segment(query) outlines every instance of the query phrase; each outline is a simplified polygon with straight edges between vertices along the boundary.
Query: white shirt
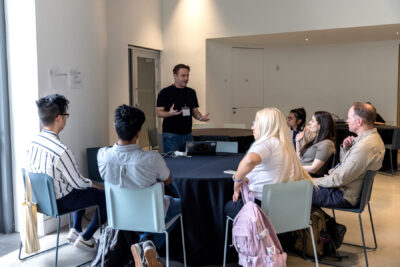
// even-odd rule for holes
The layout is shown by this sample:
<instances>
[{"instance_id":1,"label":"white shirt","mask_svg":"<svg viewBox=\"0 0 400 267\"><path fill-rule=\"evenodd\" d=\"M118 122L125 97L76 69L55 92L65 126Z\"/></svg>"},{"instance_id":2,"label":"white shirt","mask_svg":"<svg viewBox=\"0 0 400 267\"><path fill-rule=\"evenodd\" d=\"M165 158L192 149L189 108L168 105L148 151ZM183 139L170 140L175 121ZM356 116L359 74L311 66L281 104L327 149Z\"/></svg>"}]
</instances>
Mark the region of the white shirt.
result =
<instances>
[{"instance_id":1,"label":"white shirt","mask_svg":"<svg viewBox=\"0 0 400 267\"><path fill-rule=\"evenodd\" d=\"M34 138L31 143L31 147L28 149L27 170L34 173L44 173L52 177L53 179L54 188L56 199L59 199L65 196L71 192L73 188L78 189L85 189L92 186L91 180L82 176L79 172L75 157L70 149L61 143L57 134L53 132L43 129L41 133Z\"/></svg>"},{"instance_id":2,"label":"white shirt","mask_svg":"<svg viewBox=\"0 0 400 267\"><path fill-rule=\"evenodd\" d=\"M261 158L261 163L258 165L246 176L249 180L249 189L254 192L257 199L262 200L262 196L263 186L266 184L270 184L274 183L274 180L279 177L280 173L281 165L283 161L283 152L278 139L272 137L260 143L253 145L249 149L248 153L254 153L258 154Z\"/></svg>"}]
</instances>

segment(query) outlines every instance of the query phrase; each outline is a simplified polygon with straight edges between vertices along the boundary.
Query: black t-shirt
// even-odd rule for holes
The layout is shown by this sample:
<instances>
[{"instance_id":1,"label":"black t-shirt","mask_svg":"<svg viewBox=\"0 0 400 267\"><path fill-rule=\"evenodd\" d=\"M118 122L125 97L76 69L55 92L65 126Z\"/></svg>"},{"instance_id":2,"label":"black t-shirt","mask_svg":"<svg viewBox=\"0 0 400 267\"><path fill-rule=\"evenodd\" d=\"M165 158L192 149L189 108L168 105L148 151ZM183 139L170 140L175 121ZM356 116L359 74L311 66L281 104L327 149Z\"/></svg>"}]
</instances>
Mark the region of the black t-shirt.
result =
<instances>
[{"instance_id":1,"label":"black t-shirt","mask_svg":"<svg viewBox=\"0 0 400 267\"><path fill-rule=\"evenodd\" d=\"M163 89L162 89L158 95L157 102L157 107L164 107L164 111L169 111L172 105L174 104L174 109L179 111L185 106L190 108L190 116L183 116L182 113L178 115L169 117L163 119L163 132L167 133L182 134L189 134L192 130L192 109L199 107L197 99L196 93L193 89L188 87L182 88L178 88L172 85Z\"/></svg>"}]
</instances>

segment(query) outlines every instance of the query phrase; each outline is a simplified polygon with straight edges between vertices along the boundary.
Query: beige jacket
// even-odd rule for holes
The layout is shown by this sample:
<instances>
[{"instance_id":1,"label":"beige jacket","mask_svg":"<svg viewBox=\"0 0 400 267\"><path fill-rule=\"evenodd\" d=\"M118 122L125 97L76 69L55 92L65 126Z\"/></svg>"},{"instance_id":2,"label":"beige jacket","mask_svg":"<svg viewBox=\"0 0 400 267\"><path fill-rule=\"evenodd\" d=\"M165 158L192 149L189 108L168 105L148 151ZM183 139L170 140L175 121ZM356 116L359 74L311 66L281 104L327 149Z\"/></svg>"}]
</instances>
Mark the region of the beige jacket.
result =
<instances>
[{"instance_id":1,"label":"beige jacket","mask_svg":"<svg viewBox=\"0 0 400 267\"><path fill-rule=\"evenodd\" d=\"M349 149L341 148L340 155L340 164L335 168L330 170L330 174L322 178L316 179L316 183L320 186L328 188L340 188L344 193L344 198L354 206L357 206L359 202L365 174L369 170L378 170L382 165L385 149L383 142L375 127L374 128L364 132L353 140L353 144Z\"/></svg>"}]
</instances>

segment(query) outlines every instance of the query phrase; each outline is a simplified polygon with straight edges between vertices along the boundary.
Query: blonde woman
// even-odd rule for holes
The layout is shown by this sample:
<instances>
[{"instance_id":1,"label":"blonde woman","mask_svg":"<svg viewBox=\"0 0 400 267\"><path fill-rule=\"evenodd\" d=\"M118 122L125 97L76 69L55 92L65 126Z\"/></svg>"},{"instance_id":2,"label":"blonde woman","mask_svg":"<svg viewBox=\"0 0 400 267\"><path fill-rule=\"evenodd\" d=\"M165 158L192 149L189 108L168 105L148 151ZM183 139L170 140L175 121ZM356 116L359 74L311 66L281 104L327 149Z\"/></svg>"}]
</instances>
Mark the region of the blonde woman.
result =
<instances>
[{"instance_id":1,"label":"blonde woman","mask_svg":"<svg viewBox=\"0 0 400 267\"><path fill-rule=\"evenodd\" d=\"M257 112L252 128L255 141L245 156L240 162L236 173L233 177L234 181L234 188L233 201L228 202L225 206L225 214L234 218L243 205L242 200L239 199L240 193L240 187L243 182L248 182L250 191L254 192L257 204L261 204L263 186L266 184L283 183L306 179L312 180L308 173L305 171L299 161L289 136L289 131L285 117L278 108L270 107Z\"/></svg>"}]
</instances>

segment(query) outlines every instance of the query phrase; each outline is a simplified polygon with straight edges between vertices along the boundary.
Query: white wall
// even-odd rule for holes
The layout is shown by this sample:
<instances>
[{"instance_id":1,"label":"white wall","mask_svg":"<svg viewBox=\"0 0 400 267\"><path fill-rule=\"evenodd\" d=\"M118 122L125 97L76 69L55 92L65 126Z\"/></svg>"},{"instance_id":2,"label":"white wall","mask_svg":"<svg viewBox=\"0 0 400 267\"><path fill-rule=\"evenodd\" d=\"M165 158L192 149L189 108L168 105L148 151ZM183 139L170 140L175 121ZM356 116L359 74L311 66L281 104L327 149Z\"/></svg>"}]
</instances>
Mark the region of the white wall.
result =
<instances>
[{"instance_id":1,"label":"white wall","mask_svg":"<svg viewBox=\"0 0 400 267\"><path fill-rule=\"evenodd\" d=\"M106 21L106 0L88 0L84 1L76 0L41 0L36 2L37 45L38 59L39 97L54 93L64 94L70 102L69 109L70 116L67 121L67 125L60 134L61 141L72 149L76 157L79 168L83 174L87 176L86 153L86 147L103 146L108 144L108 126L106 72L106 50L107 46ZM82 72L83 82L83 89L50 89L49 78L49 71L51 67L70 68L76 68Z\"/></svg>"},{"instance_id":2,"label":"white wall","mask_svg":"<svg viewBox=\"0 0 400 267\"><path fill-rule=\"evenodd\" d=\"M108 48L107 59L108 57L107 76L108 80L107 85L109 94L108 97L108 104L109 140L110 144L116 141L116 134L113 125L113 114L116 107L122 104L129 104L129 84L128 61L128 45L139 46L158 50L162 50L161 17L160 0L109 0L107 3L107 30Z\"/></svg>"},{"instance_id":3,"label":"white wall","mask_svg":"<svg viewBox=\"0 0 400 267\"><path fill-rule=\"evenodd\" d=\"M6 0L7 10L8 58L9 70L11 121L13 159L14 201L16 209L16 227L18 231L18 209L22 200L23 187L20 168L24 167L26 150L32 137L38 133L40 129L35 102L38 98L53 93L59 93L65 95L70 101L69 117L66 128L61 132L60 137L63 142L72 149L76 157L79 168L83 174L87 176L86 157L86 148L92 146L99 146L108 144L108 126L106 72L106 9L105 0L60 0L56 1L50 0L29 1L23 0ZM51 90L49 86L49 71L50 67L77 68L83 72L83 90L66 89L62 90Z\"/></svg>"},{"instance_id":4,"label":"white wall","mask_svg":"<svg viewBox=\"0 0 400 267\"><path fill-rule=\"evenodd\" d=\"M211 38L303 31L322 29L330 29L346 27L356 27L387 24L395 24L400 23L400 1L392 0L377 1L371 0L362 0L348 1L344 0L332 1L325 0L283 1L264 1L220 0L216 1L212 0L193 1L171 0L169 1L162 1L163 49L161 77L163 86L168 84L171 80L171 70L174 65L181 62L188 64L192 67L190 86L196 89L199 98L200 110L205 111L206 89L206 39ZM209 117L220 116L212 113Z\"/></svg>"},{"instance_id":5,"label":"white wall","mask_svg":"<svg viewBox=\"0 0 400 267\"><path fill-rule=\"evenodd\" d=\"M287 115L290 109L303 106L306 110L310 119L312 113L318 110L325 110L338 115L346 120L348 107L355 101L371 101L388 124L396 125L397 107L397 78L399 41L381 41L373 42L287 47L264 47L264 106L276 106ZM207 41L207 92L207 111L213 114L213 118L216 125L221 125L227 121L231 121L231 85L232 76L231 71L232 45L219 43L215 41Z\"/></svg>"}]
</instances>

